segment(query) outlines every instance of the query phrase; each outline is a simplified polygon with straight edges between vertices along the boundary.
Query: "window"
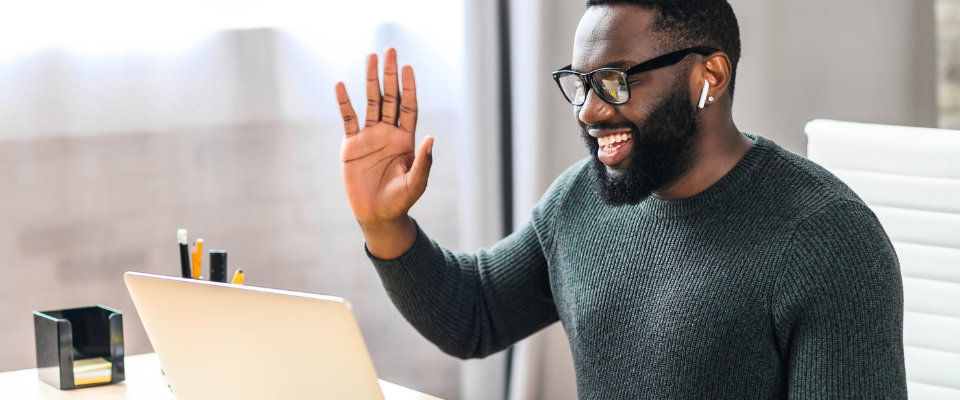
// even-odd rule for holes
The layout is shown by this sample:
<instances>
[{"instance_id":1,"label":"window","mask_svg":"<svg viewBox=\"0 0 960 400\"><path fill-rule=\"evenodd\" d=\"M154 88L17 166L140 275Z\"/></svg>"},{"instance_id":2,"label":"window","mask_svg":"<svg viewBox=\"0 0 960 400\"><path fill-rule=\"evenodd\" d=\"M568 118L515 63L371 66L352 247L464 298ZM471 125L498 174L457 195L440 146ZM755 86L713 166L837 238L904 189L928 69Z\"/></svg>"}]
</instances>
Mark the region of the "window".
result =
<instances>
[{"instance_id":1,"label":"window","mask_svg":"<svg viewBox=\"0 0 960 400\"><path fill-rule=\"evenodd\" d=\"M454 1L378 2L210 1L29 2L12 6L0 16L0 34L7 38L0 45L0 237L0 318L20 322L0 327L0 342L21 344L0 349L0 370L34 367L30 311L102 303L123 310L127 354L151 351L120 276L127 270L178 275L175 230L187 227L190 241L204 237L206 249L228 250L230 272L243 267L248 284L343 296L351 302L381 378L446 398L458 397L459 363L437 350L406 323L389 301L363 251L362 239L343 193L339 154L342 131L333 91L335 81L344 80L362 119L365 55L394 45L402 62L416 68L421 114L418 136L430 134L437 138L430 188L412 212L445 245L456 246L458 231L449 221L458 215L456 128L462 105L462 36L462 3Z\"/></svg>"}]
</instances>

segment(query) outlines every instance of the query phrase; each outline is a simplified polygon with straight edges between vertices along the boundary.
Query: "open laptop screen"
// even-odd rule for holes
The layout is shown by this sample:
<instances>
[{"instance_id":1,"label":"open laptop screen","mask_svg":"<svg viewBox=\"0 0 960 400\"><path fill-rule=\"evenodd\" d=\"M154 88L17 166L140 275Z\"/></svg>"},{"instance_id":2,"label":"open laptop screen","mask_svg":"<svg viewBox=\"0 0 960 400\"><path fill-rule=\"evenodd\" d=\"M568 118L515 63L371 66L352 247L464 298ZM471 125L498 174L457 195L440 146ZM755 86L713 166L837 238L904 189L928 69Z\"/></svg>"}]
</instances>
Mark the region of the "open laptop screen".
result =
<instances>
[{"instance_id":1,"label":"open laptop screen","mask_svg":"<svg viewBox=\"0 0 960 400\"><path fill-rule=\"evenodd\" d=\"M126 272L124 279L151 343L159 358L171 388L178 399L281 399L317 398L332 399L379 399L383 397L371 359L349 305L341 298L311 294L131 272Z\"/></svg>"}]
</instances>

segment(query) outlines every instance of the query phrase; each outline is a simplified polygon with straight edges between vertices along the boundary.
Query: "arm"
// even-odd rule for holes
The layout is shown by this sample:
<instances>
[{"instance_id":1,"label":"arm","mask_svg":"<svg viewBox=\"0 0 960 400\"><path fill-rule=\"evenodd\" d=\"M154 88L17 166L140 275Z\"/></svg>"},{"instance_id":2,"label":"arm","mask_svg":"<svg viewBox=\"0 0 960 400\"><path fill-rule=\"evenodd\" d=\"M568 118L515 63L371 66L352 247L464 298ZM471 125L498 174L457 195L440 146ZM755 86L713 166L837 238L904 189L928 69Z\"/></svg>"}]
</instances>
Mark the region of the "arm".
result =
<instances>
[{"instance_id":1,"label":"arm","mask_svg":"<svg viewBox=\"0 0 960 400\"><path fill-rule=\"evenodd\" d=\"M550 289L546 262L540 241L529 223L488 250L482 250L475 255L453 253L440 247L419 230L414 244L408 252L393 260L371 258L391 299L407 320L424 336L445 352L460 358L484 357L502 349L556 321L558 317Z\"/></svg>"},{"instance_id":2,"label":"arm","mask_svg":"<svg viewBox=\"0 0 960 400\"><path fill-rule=\"evenodd\" d=\"M897 259L889 240L872 212L862 202L842 201L826 207L805 220L797 230L792 248L787 250L785 269L772 302L772 311L779 347L786 361L789 398L906 398L906 387L902 336L903 306L902 282Z\"/></svg>"},{"instance_id":3,"label":"arm","mask_svg":"<svg viewBox=\"0 0 960 400\"><path fill-rule=\"evenodd\" d=\"M385 55L383 95L380 91L376 55L370 55L367 65L367 103L365 127L361 128L342 82L337 84L336 92L345 131L342 153L342 167L348 200L365 238L368 252L376 267L392 300L408 320L425 336L445 351L461 358L482 357L497 351L557 320L550 290L543 250L530 224L489 250L473 255L454 254L441 248L427 238L408 215L408 211L424 192L431 163L432 138L426 137L414 154L414 134L417 116L416 91L412 67L402 69L403 92L399 92L395 51L389 48Z\"/></svg>"},{"instance_id":4,"label":"arm","mask_svg":"<svg viewBox=\"0 0 960 400\"><path fill-rule=\"evenodd\" d=\"M453 253L440 247L419 230L415 242L410 250L395 260L371 258L391 299L408 321L423 335L449 354L462 358L484 357L500 350L534 333L559 319L550 284L548 258L555 250L553 228L572 186L585 172L585 160L568 169L552 184L532 211L530 221L488 250L481 250L475 255Z\"/></svg>"}]
</instances>

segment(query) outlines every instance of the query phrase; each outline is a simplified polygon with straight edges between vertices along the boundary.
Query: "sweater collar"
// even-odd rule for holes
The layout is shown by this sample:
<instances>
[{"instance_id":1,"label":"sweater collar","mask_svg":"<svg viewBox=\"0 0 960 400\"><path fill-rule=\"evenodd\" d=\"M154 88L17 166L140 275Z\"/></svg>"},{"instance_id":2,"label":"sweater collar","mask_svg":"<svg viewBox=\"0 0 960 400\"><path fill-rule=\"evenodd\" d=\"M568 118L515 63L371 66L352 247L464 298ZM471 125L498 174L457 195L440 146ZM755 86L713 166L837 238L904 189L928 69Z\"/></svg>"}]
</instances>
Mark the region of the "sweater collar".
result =
<instances>
[{"instance_id":1,"label":"sweater collar","mask_svg":"<svg viewBox=\"0 0 960 400\"><path fill-rule=\"evenodd\" d=\"M703 213L725 203L738 201L741 193L746 190L750 181L758 173L769 158L772 149L776 146L774 142L761 136L744 132L746 136L752 138L755 142L741 160L723 177L705 190L693 196L687 198L670 200L662 199L652 195L638 204L642 211L658 217L667 218L683 218Z\"/></svg>"}]
</instances>

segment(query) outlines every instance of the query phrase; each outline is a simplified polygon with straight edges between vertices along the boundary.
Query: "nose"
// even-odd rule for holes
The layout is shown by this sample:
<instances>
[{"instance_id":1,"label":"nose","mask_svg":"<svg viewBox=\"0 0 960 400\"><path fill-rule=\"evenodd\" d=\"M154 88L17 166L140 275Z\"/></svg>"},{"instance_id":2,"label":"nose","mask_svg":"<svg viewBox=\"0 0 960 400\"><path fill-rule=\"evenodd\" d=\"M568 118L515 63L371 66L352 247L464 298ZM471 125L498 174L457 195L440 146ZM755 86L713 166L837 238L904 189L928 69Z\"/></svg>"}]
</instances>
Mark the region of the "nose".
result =
<instances>
[{"instance_id":1,"label":"nose","mask_svg":"<svg viewBox=\"0 0 960 400\"><path fill-rule=\"evenodd\" d=\"M589 125L610 119L615 113L614 107L610 104L602 100L595 92L595 90L588 90L583 104L578 111L578 119L584 124Z\"/></svg>"}]
</instances>

